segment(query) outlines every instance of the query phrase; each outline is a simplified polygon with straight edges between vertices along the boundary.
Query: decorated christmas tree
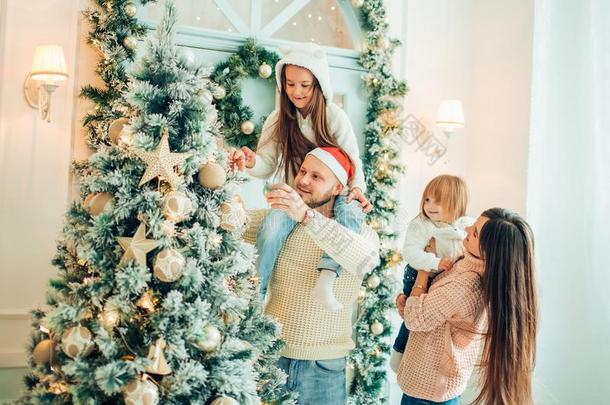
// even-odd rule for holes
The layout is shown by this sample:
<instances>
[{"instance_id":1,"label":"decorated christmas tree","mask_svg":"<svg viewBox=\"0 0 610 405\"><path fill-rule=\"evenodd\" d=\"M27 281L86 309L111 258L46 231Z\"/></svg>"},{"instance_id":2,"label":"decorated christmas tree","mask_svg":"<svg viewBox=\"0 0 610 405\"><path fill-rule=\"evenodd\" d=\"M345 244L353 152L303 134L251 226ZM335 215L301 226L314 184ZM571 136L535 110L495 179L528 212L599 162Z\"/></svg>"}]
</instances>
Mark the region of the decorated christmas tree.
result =
<instances>
[{"instance_id":1,"label":"decorated christmas tree","mask_svg":"<svg viewBox=\"0 0 610 405\"><path fill-rule=\"evenodd\" d=\"M73 166L80 180L80 197L69 209L53 263L59 269L58 276L50 281L46 307L34 312L30 365L22 403L232 404L289 403L292 396L284 389L284 375L275 365L279 348L277 324L261 313L254 269L254 248L242 241L240 233L248 222L236 188L243 179L228 169L225 153L218 145L221 128L212 101L215 86L209 79L210 69L197 64L191 54L180 52L174 44L176 18L173 3L167 0L166 14L135 69L124 99L125 115L108 126L108 134L100 135L98 124L91 135L98 150L91 157Z\"/></svg>"}]
</instances>

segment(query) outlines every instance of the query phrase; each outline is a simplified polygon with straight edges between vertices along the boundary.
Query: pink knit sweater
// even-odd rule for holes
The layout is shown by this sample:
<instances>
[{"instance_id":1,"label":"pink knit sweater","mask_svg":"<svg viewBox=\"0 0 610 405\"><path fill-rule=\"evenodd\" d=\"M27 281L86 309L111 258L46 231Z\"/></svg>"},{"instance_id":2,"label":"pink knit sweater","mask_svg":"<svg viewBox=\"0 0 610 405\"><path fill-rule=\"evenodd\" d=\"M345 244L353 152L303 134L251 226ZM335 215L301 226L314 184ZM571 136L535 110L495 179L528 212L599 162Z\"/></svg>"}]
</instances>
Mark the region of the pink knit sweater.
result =
<instances>
[{"instance_id":1,"label":"pink knit sweater","mask_svg":"<svg viewBox=\"0 0 610 405\"><path fill-rule=\"evenodd\" d=\"M469 378L479 359L486 319L482 307L481 276L484 270L484 262L467 253L465 258L456 263L453 269L436 277L427 294L423 294L418 297L409 297L406 302L404 317L405 323L410 332L407 346L398 371L398 382L403 392L413 397L440 402L455 398L464 392Z\"/></svg>"}]
</instances>

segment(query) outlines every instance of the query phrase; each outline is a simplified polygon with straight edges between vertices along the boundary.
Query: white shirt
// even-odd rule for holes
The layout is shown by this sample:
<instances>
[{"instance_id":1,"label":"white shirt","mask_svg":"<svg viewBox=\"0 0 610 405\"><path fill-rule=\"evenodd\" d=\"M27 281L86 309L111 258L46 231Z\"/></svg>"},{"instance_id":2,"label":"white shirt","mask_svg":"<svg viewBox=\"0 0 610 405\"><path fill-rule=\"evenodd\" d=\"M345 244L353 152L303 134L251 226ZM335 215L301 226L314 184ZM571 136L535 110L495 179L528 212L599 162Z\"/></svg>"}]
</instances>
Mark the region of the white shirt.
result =
<instances>
[{"instance_id":1,"label":"white shirt","mask_svg":"<svg viewBox=\"0 0 610 405\"><path fill-rule=\"evenodd\" d=\"M447 257L454 262L463 255L463 241L466 236L465 228L473 224L476 220L466 216L458 218L454 223L450 224L439 222L435 222L420 214L411 221L408 226L403 251L403 256L409 265L417 270L422 270L437 273L441 257ZM436 254L425 252L425 248L431 238L435 238L436 244Z\"/></svg>"},{"instance_id":2,"label":"white shirt","mask_svg":"<svg viewBox=\"0 0 610 405\"><path fill-rule=\"evenodd\" d=\"M277 146L279 141L275 135L275 128L279 115L279 109L275 109L267 118L264 124L256 152L256 165L248 171L252 176L263 179L267 179L272 176L276 176L279 182L293 183L293 179L284 179L283 170L279 170L280 158ZM328 103L326 111L329 130L336 140L338 145L348 154L355 166L355 173L349 188L359 187L363 192L367 191L356 137L351 124L347 115L340 107L333 103ZM304 136L315 144L315 135L310 116L304 118L297 110L297 117L300 129Z\"/></svg>"}]
</instances>

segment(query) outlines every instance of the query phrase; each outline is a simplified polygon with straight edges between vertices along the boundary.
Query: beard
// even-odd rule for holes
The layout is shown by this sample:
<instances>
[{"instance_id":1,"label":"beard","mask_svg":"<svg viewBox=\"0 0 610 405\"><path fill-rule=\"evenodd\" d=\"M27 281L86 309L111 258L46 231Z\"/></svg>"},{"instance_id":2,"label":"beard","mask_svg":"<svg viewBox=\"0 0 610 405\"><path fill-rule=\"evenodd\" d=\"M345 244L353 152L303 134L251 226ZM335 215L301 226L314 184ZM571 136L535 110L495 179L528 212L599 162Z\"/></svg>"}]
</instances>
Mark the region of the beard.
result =
<instances>
[{"instance_id":1,"label":"beard","mask_svg":"<svg viewBox=\"0 0 610 405\"><path fill-rule=\"evenodd\" d=\"M326 192L321 196L319 198L315 198L315 200L313 197L308 199L307 200L303 198L303 201L311 208L317 208L326 204L330 202L335 196L333 195L332 188Z\"/></svg>"}]
</instances>

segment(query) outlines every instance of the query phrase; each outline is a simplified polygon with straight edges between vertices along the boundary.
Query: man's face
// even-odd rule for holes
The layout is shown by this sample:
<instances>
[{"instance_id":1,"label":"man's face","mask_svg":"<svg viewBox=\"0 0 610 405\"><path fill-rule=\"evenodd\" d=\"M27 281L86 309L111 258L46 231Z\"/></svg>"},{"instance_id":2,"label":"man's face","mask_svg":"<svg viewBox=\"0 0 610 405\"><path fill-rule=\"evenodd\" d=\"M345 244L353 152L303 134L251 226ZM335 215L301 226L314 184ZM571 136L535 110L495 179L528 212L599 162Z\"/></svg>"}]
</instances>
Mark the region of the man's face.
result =
<instances>
[{"instance_id":1,"label":"man's face","mask_svg":"<svg viewBox=\"0 0 610 405\"><path fill-rule=\"evenodd\" d=\"M323 163L319 159L312 155L307 155L295 179L296 190L303 200L309 207L314 208L324 205L336 196L340 194L343 189L343 185L339 181L332 171Z\"/></svg>"}]
</instances>

